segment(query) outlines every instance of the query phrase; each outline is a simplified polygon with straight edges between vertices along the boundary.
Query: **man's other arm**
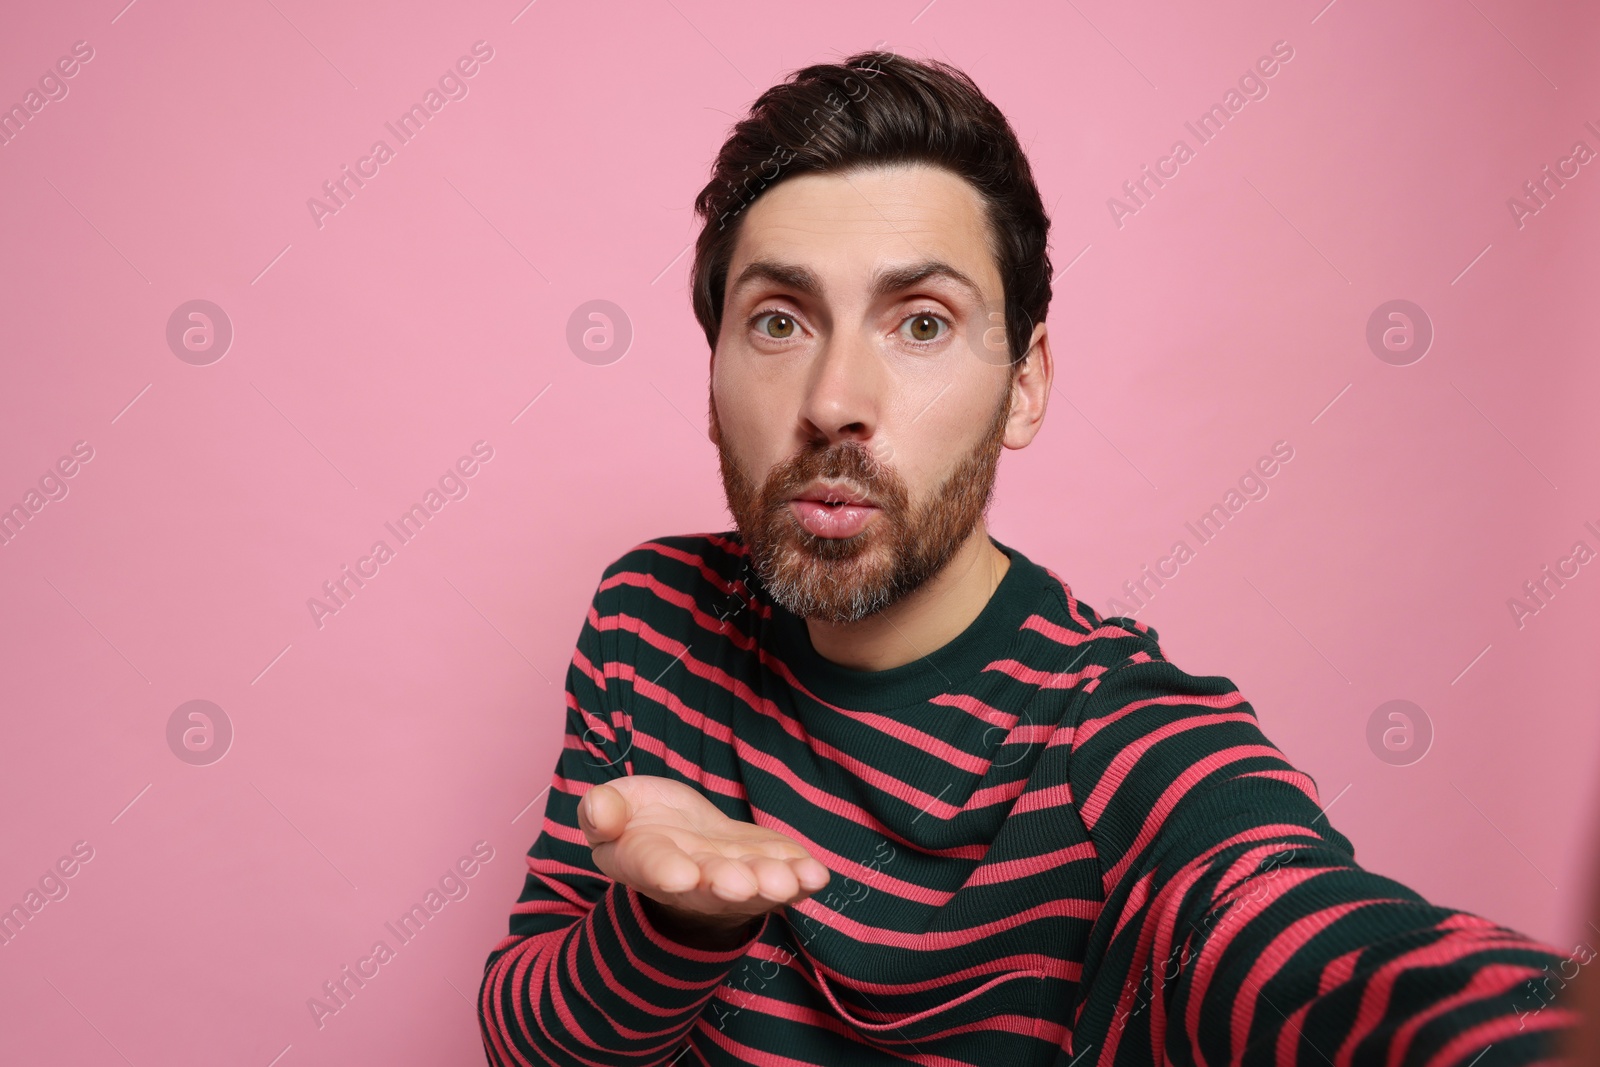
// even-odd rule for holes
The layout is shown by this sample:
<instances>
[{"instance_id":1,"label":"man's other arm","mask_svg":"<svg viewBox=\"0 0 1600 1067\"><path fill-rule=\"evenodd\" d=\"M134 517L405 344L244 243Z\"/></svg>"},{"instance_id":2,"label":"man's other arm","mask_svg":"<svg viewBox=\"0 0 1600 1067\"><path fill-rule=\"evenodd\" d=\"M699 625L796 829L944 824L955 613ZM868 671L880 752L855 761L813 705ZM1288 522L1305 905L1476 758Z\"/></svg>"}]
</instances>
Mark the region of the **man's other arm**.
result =
<instances>
[{"instance_id":1,"label":"man's other arm","mask_svg":"<svg viewBox=\"0 0 1600 1067\"><path fill-rule=\"evenodd\" d=\"M1092 930L1072 1045L1096 1065L1175 1064L1367 1065L1449 1067L1556 1064L1556 1036L1576 1021L1572 1012L1544 1006L1535 989L1566 957L1551 946L1472 914L1431 904L1412 889L1356 865L1350 842L1328 824L1312 779L1292 766L1260 731L1254 711L1227 678L1190 676L1166 661L1152 637L1130 637L1131 655L1081 696L1067 758L1072 795L1101 860L1105 905Z\"/></svg>"}]
</instances>

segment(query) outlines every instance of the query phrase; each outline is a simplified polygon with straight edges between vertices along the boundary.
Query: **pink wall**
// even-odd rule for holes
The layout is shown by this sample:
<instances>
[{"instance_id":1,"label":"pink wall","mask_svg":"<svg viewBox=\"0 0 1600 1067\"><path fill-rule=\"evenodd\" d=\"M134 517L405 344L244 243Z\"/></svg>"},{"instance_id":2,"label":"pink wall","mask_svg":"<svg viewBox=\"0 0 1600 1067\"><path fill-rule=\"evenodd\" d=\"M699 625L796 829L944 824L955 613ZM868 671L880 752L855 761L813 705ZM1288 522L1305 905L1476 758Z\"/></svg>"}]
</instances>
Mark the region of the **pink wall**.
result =
<instances>
[{"instance_id":1,"label":"pink wall","mask_svg":"<svg viewBox=\"0 0 1600 1067\"><path fill-rule=\"evenodd\" d=\"M0 954L0 1027L28 1063L480 1063L472 999L487 950L503 934L560 741L563 672L599 570L638 540L729 526L705 425L706 353L685 292L694 197L727 125L787 71L874 45L951 60L973 74L1019 129L1054 217L1056 396L1039 440L1004 460L992 532L1060 574L1100 610L1183 538L1194 554L1139 612L1186 670L1231 676L1251 699L1270 738L1315 778L1361 862L1430 896L1562 944L1595 937L1578 918L1595 807L1600 563L1588 562L1540 609L1517 619L1507 601L1581 542L1600 552L1600 479L1593 436L1600 161L1562 163L1577 141L1600 153L1600 33L1579 5L1305 3L928 5L671 3L228 3L10 5L0 37L0 103L19 102L81 40L93 53L0 151L4 208L0 506L21 502L75 445L93 454L0 553L5 683L0 904L19 902L76 843L93 855ZM464 458L466 491L320 626L306 605ZM1368 347L1368 318L1396 298L1421 306L1435 335L1421 360L1395 366ZM622 308L634 334L622 359L580 359L566 338L573 312L602 298ZM1281 440L1294 455L1204 546L1185 529ZM385 129L481 40L492 53L411 142ZM219 706L233 733L223 760L196 766L168 722L196 699ZM1292 54L1207 144L1186 129L1279 42ZM1369 745L1369 720L1390 700L1412 701L1432 726L1425 758ZM306 1001L383 938L396 953L345 1008L317 1025ZM385 928L466 856L472 875L417 939L403 945ZM384 138L394 151L341 210L315 219L306 202ZM1107 204L1183 138L1194 156L1132 213ZM185 350L186 303L220 306L233 338ZM1547 165L1577 170L1535 215L1507 207Z\"/></svg>"}]
</instances>

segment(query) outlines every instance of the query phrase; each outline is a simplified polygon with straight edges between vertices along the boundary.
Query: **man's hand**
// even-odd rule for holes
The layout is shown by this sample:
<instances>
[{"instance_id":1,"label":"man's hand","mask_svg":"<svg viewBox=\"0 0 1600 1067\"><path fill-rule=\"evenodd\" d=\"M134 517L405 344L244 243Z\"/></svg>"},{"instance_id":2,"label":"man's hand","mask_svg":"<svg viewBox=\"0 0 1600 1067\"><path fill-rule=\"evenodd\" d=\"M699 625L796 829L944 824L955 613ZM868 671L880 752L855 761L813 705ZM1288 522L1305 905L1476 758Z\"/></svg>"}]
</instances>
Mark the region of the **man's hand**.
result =
<instances>
[{"instance_id":1,"label":"man's hand","mask_svg":"<svg viewBox=\"0 0 1600 1067\"><path fill-rule=\"evenodd\" d=\"M831 873L792 838L761 827L728 818L691 786L664 777L629 775L592 787L577 805L577 822L588 840L596 867L605 875L709 930L741 928L765 913L810 896L827 885Z\"/></svg>"},{"instance_id":2,"label":"man's hand","mask_svg":"<svg viewBox=\"0 0 1600 1067\"><path fill-rule=\"evenodd\" d=\"M1586 966L1555 994L1555 1003L1577 1013L1580 1017L1577 1025L1562 1032L1558 1048L1566 1058L1561 1062L1578 1067L1589 1067L1600 1062L1600 977L1596 977L1592 966ZM1587 895L1589 906L1579 915L1584 924L1580 929L1581 941L1574 949L1572 961L1588 964L1595 959L1595 940L1586 935L1589 930L1600 928L1600 841L1596 841L1587 865L1590 877ZM1561 979L1569 977L1562 972Z\"/></svg>"}]
</instances>

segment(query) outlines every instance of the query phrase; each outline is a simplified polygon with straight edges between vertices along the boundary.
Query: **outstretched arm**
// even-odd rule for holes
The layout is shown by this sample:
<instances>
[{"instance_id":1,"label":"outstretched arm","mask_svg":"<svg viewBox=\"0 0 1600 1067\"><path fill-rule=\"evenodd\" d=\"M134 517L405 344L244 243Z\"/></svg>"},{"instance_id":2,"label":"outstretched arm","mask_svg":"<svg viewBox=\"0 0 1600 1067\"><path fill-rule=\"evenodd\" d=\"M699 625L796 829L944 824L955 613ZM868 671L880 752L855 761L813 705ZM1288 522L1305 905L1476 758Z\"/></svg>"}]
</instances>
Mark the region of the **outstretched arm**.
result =
<instances>
[{"instance_id":1,"label":"outstretched arm","mask_svg":"<svg viewBox=\"0 0 1600 1067\"><path fill-rule=\"evenodd\" d=\"M1091 934L1072 1046L1089 1054L1084 1065L1365 1065L1458 1067L1494 1065L1556 1063L1555 1039L1575 1016L1538 998L1535 990L1567 957L1555 948L1475 915L1430 903L1404 885L1358 867L1349 841L1328 824L1312 779L1294 768L1261 732L1253 709L1226 678L1190 676L1166 661L1152 637L1086 692L1073 721L1069 775L1074 799L1100 857L1106 902Z\"/></svg>"}]
</instances>

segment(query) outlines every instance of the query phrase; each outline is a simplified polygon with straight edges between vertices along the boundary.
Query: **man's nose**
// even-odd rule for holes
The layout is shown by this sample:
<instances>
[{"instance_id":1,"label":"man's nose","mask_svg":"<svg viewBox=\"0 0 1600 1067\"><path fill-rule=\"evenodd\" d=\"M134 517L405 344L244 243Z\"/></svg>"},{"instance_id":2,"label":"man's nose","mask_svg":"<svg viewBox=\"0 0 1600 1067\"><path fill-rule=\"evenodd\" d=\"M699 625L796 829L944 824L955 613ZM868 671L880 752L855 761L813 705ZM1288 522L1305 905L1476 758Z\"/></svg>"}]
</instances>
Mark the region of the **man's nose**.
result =
<instances>
[{"instance_id":1,"label":"man's nose","mask_svg":"<svg viewBox=\"0 0 1600 1067\"><path fill-rule=\"evenodd\" d=\"M881 409L886 381L881 356L870 344L858 337L833 334L820 348L807 383L807 394L802 405L802 415L815 433L830 444L847 436L869 441L878 429L878 414Z\"/></svg>"}]
</instances>

